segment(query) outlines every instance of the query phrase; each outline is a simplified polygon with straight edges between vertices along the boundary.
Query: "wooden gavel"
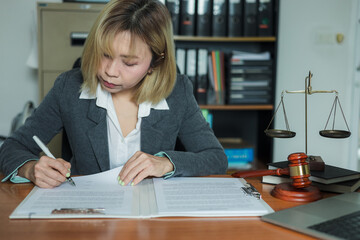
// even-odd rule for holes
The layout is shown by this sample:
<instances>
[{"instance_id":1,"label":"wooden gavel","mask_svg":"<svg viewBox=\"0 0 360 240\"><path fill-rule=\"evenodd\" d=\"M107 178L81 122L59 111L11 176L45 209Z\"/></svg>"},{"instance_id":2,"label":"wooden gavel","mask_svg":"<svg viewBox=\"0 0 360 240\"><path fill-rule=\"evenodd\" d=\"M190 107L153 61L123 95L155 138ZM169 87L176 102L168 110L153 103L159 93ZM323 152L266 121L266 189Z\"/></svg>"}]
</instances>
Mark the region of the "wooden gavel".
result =
<instances>
[{"instance_id":1,"label":"wooden gavel","mask_svg":"<svg viewBox=\"0 0 360 240\"><path fill-rule=\"evenodd\" d=\"M282 169L280 168L272 170L265 170L243 171L237 172L232 174L233 177L243 178L250 177L257 177L271 175L290 175L290 178L293 179L292 184L295 188L304 188L310 186L311 182L309 179L310 175L309 165L307 161L308 156L304 153L301 152L297 153L289 154L288 159L289 163L287 168Z\"/></svg>"}]
</instances>

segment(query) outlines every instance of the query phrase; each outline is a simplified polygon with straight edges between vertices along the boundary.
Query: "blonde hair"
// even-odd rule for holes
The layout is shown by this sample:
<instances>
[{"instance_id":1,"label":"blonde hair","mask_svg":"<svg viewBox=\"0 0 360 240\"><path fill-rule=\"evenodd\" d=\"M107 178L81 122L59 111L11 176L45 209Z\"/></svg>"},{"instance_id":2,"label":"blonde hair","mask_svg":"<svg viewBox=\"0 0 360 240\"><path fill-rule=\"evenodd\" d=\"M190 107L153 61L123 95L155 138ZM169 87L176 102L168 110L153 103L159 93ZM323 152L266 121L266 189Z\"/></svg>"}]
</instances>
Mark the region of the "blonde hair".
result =
<instances>
[{"instance_id":1,"label":"blonde hair","mask_svg":"<svg viewBox=\"0 0 360 240\"><path fill-rule=\"evenodd\" d=\"M111 45L114 39L117 34L124 31L130 32L132 38L138 37L148 45L152 53L152 60L150 66L152 71L151 74L147 74L137 87L133 99L137 104L147 101L155 104L169 95L174 87L176 79L176 67L171 18L165 5L156 0L113 0L106 4L101 12L91 30L85 43L84 49L81 60L81 69L84 81L81 88L95 94L98 83L97 74L100 65L101 59L104 54L112 53Z\"/></svg>"}]
</instances>

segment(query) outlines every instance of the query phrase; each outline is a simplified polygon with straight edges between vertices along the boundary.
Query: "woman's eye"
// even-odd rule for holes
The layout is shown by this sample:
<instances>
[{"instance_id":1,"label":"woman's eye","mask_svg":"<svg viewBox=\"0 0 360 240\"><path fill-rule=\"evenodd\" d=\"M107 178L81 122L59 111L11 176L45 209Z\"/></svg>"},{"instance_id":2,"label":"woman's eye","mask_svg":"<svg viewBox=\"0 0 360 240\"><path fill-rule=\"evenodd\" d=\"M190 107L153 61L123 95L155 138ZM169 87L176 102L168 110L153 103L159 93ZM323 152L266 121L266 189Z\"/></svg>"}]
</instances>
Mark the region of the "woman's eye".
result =
<instances>
[{"instance_id":1,"label":"woman's eye","mask_svg":"<svg viewBox=\"0 0 360 240\"><path fill-rule=\"evenodd\" d=\"M111 58L109 54L104 53L103 56L106 58Z\"/></svg>"},{"instance_id":2,"label":"woman's eye","mask_svg":"<svg viewBox=\"0 0 360 240\"><path fill-rule=\"evenodd\" d=\"M132 66L136 65L136 63L132 63L126 62L124 64L127 66L131 67Z\"/></svg>"}]
</instances>

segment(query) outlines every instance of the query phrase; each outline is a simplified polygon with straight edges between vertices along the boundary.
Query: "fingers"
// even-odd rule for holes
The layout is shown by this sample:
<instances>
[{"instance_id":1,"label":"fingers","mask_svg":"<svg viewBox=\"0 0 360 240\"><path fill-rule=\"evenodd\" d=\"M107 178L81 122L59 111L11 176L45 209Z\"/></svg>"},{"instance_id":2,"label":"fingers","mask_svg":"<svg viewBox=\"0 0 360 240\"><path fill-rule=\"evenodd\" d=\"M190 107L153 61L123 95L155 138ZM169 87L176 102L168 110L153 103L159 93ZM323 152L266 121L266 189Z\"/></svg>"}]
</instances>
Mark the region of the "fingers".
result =
<instances>
[{"instance_id":1,"label":"fingers","mask_svg":"<svg viewBox=\"0 0 360 240\"><path fill-rule=\"evenodd\" d=\"M145 169L147 164L146 162L146 158L145 153L141 152L136 152L127 162L122 169L119 175L120 179L119 184L124 185L128 185L130 182L134 183L131 185L135 185L135 182L133 181L136 176L137 175ZM140 180L138 180L139 182L146 177L146 176ZM143 173L142 175L147 175Z\"/></svg>"},{"instance_id":2,"label":"fingers","mask_svg":"<svg viewBox=\"0 0 360 240\"><path fill-rule=\"evenodd\" d=\"M119 174L120 178L123 179L123 177L127 175L129 171L134 164L134 162L142 153L141 151L137 151L126 163L122 169Z\"/></svg>"},{"instance_id":3,"label":"fingers","mask_svg":"<svg viewBox=\"0 0 360 240\"><path fill-rule=\"evenodd\" d=\"M142 171L140 171L132 181L131 183L132 185L136 185L142 181L144 179L149 176L154 176L151 174L150 173L149 169L145 169Z\"/></svg>"},{"instance_id":4,"label":"fingers","mask_svg":"<svg viewBox=\"0 0 360 240\"><path fill-rule=\"evenodd\" d=\"M38 186L44 188L52 188L58 186L65 181L66 181L66 175L68 174L71 164L62 159L53 159L46 156L44 156L40 158L40 159L34 166L33 174L34 176L34 180L33 182Z\"/></svg>"},{"instance_id":5,"label":"fingers","mask_svg":"<svg viewBox=\"0 0 360 240\"><path fill-rule=\"evenodd\" d=\"M46 188L50 189L55 187L59 185L55 185L49 184L48 183L41 180L42 179L37 179L35 183L38 187L42 188Z\"/></svg>"},{"instance_id":6,"label":"fingers","mask_svg":"<svg viewBox=\"0 0 360 240\"><path fill-rule=\"evenodd\" d=\"M143 157L139 156L139 158L131 164L129 165L127 169L129 169L126 173L124 178L119 178L123 179L123 183L120 185L126 185L130 183L130 181L132 185L135 185L141 181L145 178L149 176L153 176L154 174L154 168L153 164L150 160Z\"/></svg>"},{"instance_id":7,"label":"fingers","mask_svg":"<svg viewBox=\"0 0 360 240\"><path fill-rule=\"evenodd\" d=\"M159 157L144 153L145 152L138 151L130 158L124 166L119 174L119 184L124 185L128 185L131 181L131 185L136 185L144 179L149 176L161 177L162 176L173 169L173 166L169 159L165 157Z\"/></svg>"}]
</instances>

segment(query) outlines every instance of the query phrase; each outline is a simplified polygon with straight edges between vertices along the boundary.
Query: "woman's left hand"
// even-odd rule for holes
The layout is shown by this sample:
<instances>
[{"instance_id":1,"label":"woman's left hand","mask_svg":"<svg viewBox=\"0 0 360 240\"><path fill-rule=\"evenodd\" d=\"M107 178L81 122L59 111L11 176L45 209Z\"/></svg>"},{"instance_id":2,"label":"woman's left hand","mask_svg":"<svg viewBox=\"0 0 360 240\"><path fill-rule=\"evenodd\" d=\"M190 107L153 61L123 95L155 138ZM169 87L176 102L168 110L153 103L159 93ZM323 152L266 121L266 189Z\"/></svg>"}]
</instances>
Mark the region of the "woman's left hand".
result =
<instances>
[{"instance_id":1,"label":"woman's left hand","mask_svg":"<svg viewBox=\"0 0 360 240\"><path fill-rule=\"evenodd\" d=\"M160 177L169 172L173 171L173 165L170 160L166 157L161 157L155 156L139 151L138 151L126 162L119 174L119 184L124 185L128 185L131 181L131 185L136 185L145 178L149 176Z\"/></svg>"}]
</instances>

